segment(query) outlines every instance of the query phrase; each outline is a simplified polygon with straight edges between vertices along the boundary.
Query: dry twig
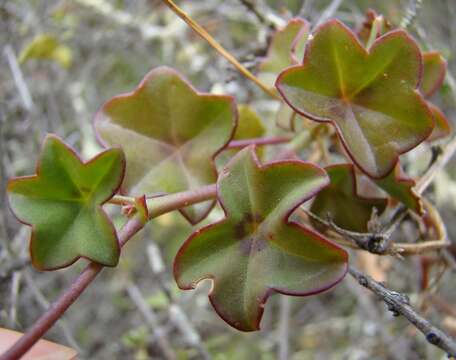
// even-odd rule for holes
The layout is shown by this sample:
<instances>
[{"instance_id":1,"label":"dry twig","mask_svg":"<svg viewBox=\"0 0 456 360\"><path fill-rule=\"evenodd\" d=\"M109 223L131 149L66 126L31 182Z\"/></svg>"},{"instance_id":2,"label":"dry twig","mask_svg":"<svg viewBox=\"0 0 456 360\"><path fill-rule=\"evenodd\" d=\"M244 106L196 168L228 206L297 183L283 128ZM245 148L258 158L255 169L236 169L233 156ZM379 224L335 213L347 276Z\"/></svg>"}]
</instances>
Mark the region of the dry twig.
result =
<instances>
[{"instance_id":1,"label":"dry twig","mask_svg":"<svg viewBox=\"0 0 456 360\"><path fill-rule=\"evenodd\" d=\"M425 335L427 341L431 344L438 347L446 352L451 357L456 357L456 343L454 340L441 330L433 325L414 310L410 304L407 296L388 289L368 276L361 273L352 267L350 267L349 272L359 283L361 285L373 292L387 304L389 310L396 316L402 315L412 324Z\"/></svg>"}]
</instances>

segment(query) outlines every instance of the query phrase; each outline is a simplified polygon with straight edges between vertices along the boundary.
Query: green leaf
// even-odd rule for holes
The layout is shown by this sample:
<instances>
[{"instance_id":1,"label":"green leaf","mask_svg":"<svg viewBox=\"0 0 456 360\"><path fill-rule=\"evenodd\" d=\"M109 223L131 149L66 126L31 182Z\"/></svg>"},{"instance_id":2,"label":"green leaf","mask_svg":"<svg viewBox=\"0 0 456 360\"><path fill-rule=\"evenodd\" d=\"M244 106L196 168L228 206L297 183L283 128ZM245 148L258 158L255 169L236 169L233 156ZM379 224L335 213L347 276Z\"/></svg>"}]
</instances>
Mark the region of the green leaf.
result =
<instances>
[{"instance_id":1,"label":"green leaf","mask_svg":"<svg viewBox=\"0 0 456 360\"><path fill-rule=\"evenodd\" d=\"M420 88L421 92L425 97L429 97L433 95L441 86L444 80L447 68L447 64L445 60L439 52L427 52L422 54L423 58L423 71L421 83Z\"/></svg>"},{"instance_id":2,"label":"green leaf","mask_svg":"<svg viewBox=\"0 0 456 360\"><path fill-rule=\"evenodd\" d=\"M424 97L431 97L441 86L445 77L447 67L447 63L439 52L427 52L423 54L423 74L420 89ZM452 129L449 121L440 109L436 106L429 102L427 104L431 111L435 122L435 128L426 141L430 142L441 139L451 134Z\"/></svg>"},{"instance_id":3,"label":"green leaf","mask_svg":"<svg viewBox=\"0 0 456 360\"><path fill-rule=\"evenodd\" d=\"M259 138L265 135L266 129L262 121L258 115L249 105L242 104L238 106L238 125L233 136L233 140L244 140L248 139ZM223 168L234 155L238 152L240 148L226 148L221 154L217 155L216 161L217 169ZM258 151L261 158L264 153L264 147L260 147Z\"/></svg>"},{"instance_id":4,"label":"green leaf","mask_svg":"<svg viewBox=\"0 0 456 360\"><path fill-rule=\"evenodd\" d=\"M127 193L134 196L150 195L154 193L170 193L193 189L216 182L217 176L213 159L226 145L231 139L237 123L237 111L232 97L199 93L175 71L166 67L160 67L151 71L133 92L113 98L102 107L95 119L95 128L101 142L105 145L120 145L125 152L127 161L126 176L122 190ZM215 201L210 201L182 209L182 214L192 223L197 223L205 217L214 205Z\"/></svg>"},{"instance_id":5,"label":"green leaf","mask_svg":"<svg viewBox=\"0 0 456 360\"><path fill-rule=\"evenodd\" d=\"M19 61L21 64L31 59L46 60L52 60L58 63L62 67L66 69L70 67L72 63L72 52L69 47L59 42L59 41L55 36L48 34L41 34L34 38L22 51L19 57Z\"/></svg>"},{"instance_id":6,"label":"green leaf","mask_svg":"<svg viewBox=\"0 0 456 360\"><path fill-rule=\"evenodd\" d=\"M407 33L401 30L392 31L376 40L368 51L361 45L356 36L346 27L335 19L320 26L315 33L313 39L307 46L303 64L289 68L282 72L276 83L278 90L289 105L297 112L316 121L332 122L352 159L368 175L375 178L383 177L393 170L399 155L415 147L429 136L434 126L432 115L423 98L417 90L421 68L421 54L416 44Z\"/></svg>"},{"instance_id":7,"label":"green leaf","mask_svg":"<svg viewBox=\"0 0 456 360\"><path fill-rule=\"evenodd\" d=\"M420 215L424 214L423 205L419 195L414 191L415 181L404 174L399 163L398 163L393 171L387 177L380 179L375 179L375 184L381 188L394 198L402 203L410 209Z\"/></svg>"},{"instance_id":8,"label":"green leaf","mask_svg":"<svg viewBox=\"0 0 456 360\"><path fill-rule=\"evenodd\" d=\"M269 48L266 57L259 65L259 76L261 80L272 87L278 74L287 67L294 64L298 64L300 60L303 57L305 45L309 34L309 24L306 20L299 18L295 18L290 20L284 28L277 31L273 34Z\"/></svg>"},{"instance_id":9,"label":"green leaf","mask_svg":"<svg viewBox=\"0 0 456 360\"><path fill-rule=\"evenodd\" d=\"M284 69L292 65L298 64L304 56L304 51L306 43L308 39L310 25L307 21L301 18L292 18L284 28L277 31L273 34L267 54L263 61L260 63L258 77L265 83L273 87L275 81L279 73ZM281 104L277 116L276 122L279 127L288 130L294 131L294 116L292 116L293 111L285 104Z\"/></svg>"},{"instance_id":10,"label":"green leaf","mask_svg":"<svg viewBox=\"0 0 456 360\"><path fill-rule=\"evenodd\" d=\"M329 215L332 221L338 226L347 230L359 232L367 232L368 228L367 225L372 215L373 207L377 208L378 213L382 213L385 209L387 204L387 200L379 198L366 198L358 195L357 186L354 168L351 164L339 164L330 166L325 169L330 178L330 185L318 193L313 202L311 208L311 212L324 219Z\"/></svg>"},{"instance_id":11,"label":"green leaf","mask_svg":"<svg viewBox=\"0 0 456 360\"><path fill-rule=\"evenodd\" d=\"M246 105L239 105L238 107L239 119L237 128L233 137L234 140L240 140L254 138L262 137L265 133L266 129L264 125L258 115L250 106Z\"/></svg>"},{"instance_id":12,"label":"green leaf","mask_svg":"<svg viewBox=\"0 0 456 360\"><path fill-rule=\"evenodd\" d=\"M293 210L328 184L328 178L322 168L300 161L283 161L260 165L254 151L254 147L249 147L239 152L224 169L218 180L218 196L226 215L224 219L194 232L179 250L174 263L174 273L178 286L182 289L193 289L203 279L212 279L213 285L209 298L219 315L232 326L243 331L258 330L266 300L273 293L301 296L316 294L332 287L342 279L347 269L347 253L318 234L288 219Z\"/></svg>"},{"instance_id":13,"label":"green leaf","mask_svg":"<svg viewBox=\"0 0 456 360\"><path fill-rule=\"evenodd\" d=\"M448 136L452 133L452 127L450 122L442 111L436 106L429 102L428 101L428 106L432 112L435 123L435 126L432 133L427 139L428 142L439 140Z\"/></svg>"},{"instance_id":14,"label":"green leaf","mask_svg":"<svg viewBox=\"0 0 456 360\"><path fill-rule=\"evenodd\" d=\"M116 266L119 256L119 246L115 228L101 206L116 193L123 179L125 164L123 152L119 149L109 149L84 164L74 151L66 145L56 136L48 135L45 140L35 175L11 179L8 184L9 202L12 210L20 221L32 227L30 248L32 263L38 270L51 270L68 266L75 262L78 258L83 257L107 266Z\"/></svg>"}]
</instances>

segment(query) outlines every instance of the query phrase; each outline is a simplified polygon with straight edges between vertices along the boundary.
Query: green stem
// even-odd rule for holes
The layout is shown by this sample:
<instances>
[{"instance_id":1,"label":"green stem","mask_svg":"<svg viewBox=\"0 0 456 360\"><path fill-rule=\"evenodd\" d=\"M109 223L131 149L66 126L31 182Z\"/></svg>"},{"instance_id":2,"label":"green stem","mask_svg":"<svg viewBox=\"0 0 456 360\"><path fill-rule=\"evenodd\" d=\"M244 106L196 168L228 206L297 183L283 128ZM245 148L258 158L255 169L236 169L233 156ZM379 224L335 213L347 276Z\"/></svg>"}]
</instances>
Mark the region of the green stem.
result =
<instances>
[{"instance_id":1,"label":"green stem","mask_svg":"<svg viewBox=\"0 0 456 360\"><path fill-rule=\"evenodd\" d=\"M372 24L370 35L365 48L369 49L375 41L377 38L379 34L381 34L384 21L384 18L381 16L376 16Z\"/></svg>"},{"instance_id":2,"label":"green stem","mask_svg":"<svg viewBox=\"0 0 456 360\"><path fill-rule=\"evenodd\" d=\"M314 136L312 131L304 131L300 133L293 139L293 140L288 143L286 147L276 158L276 160L291 158L291 157L295 156L297 151L298 151L309 144L313 140Z\"/></svg>"}]
</instances>

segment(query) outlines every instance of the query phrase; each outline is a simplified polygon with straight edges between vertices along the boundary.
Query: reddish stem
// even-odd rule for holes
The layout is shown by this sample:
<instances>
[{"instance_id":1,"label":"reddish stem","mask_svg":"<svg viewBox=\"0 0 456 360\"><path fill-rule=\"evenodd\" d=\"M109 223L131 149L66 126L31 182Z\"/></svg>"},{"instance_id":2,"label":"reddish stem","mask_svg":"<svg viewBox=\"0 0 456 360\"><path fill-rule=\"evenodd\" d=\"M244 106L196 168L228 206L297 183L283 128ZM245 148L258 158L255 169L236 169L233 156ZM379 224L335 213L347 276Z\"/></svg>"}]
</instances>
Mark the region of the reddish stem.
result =
<instances>
[{"instance_id":1,"label":"reddish stem","mask_svg":"<svg viewBox=\"0 0 456 360\"><path fill-rule=\"evenodd\" d=\"M0 356L0 360L9 360L18 359L24 355L53 325L76 300L80 295L102 270L104 266L92 262L84 269L72 284L68 290L63 293L20 339L6 352ZM122 245L145 225L139 218L131 218L126 224L119 233L119 243Z\"/></svg>"},{"instance_id":2,"label":"reddish stem","mask_svg":"<svg viewBox=\"0 0 456 360\"><path fill-rule=\"evenodd\" d=\"M0 356L0 360L16 360L23 356L54 324L76 300L101 271L104 266L92 262L82 271L72 284L50 307L13 346ZM167 195L154 199L147 200L151 203L149 209L150 218L156 217L170 211L196 203L214 198L216 195L216 185L212 184L192 191L188 191ZM131 218L118 233L119 243L121 247L139 231L143 228L145 224L142 218L140 216Z\"/></svg>"},{"instance_id":3,"label":"reddish stem","mask_svg":"<svg viewBox=\"0 0 456 360\"><path fill-rule=\"evenodd\" d=\"M227 147L229 149L238 148L242 148L251 145L270 145L281 144L289 142L292 138L284 136L279 136L275 137L269 137L257 138L238 140L234 140L229 143Z\"/></svg>"}]
</instances>

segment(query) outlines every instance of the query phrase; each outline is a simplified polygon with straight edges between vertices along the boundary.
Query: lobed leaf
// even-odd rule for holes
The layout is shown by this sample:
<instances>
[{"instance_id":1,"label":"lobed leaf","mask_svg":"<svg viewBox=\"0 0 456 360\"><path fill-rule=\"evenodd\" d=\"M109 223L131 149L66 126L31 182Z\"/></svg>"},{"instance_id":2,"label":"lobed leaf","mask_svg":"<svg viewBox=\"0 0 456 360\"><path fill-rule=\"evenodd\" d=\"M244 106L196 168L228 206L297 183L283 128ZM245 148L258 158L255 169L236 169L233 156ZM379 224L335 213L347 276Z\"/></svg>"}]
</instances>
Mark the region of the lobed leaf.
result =
<instances>
[{"instance_id":1,"label":"lobed leaf","mask_svg":"<svg viewBox=\"0 0 456 360\"><path fill-rule=\"evenodd\" d=\"M387 199L377 198L366 198L357 194L357 186L354 167L350 164L339 164L326 167L325 169L330 179L330 185L318 193L314 200L310 209L316 215L324 219L328 216L337 225L347 230L359 232L368 232L367 224L371 217L374 207L380 214L385 210L387 203Z\"/></svg>"},{"instance_id":2,"label":"lobed leaf","mask_svg":"<svg viewBox=\"0 0 456 360\"><path fill-rule=\"evenodd\" d=\"M422 202L420 196L414 191L415 181L404 174L399 163L398 163L393 171L387 177L380 179L375 179L375 184L381 188L394 198L402 203L410 209L420 215L423 215L424 211Z\"/></svg>"},{"instance_id":3,"label":"lobed leaf","mask_svg":"<svg viewBox=\"0 0 456 360\"><path fill-rule=\"evenodd\" d=\"M307 46L303 64L286 69L282 72L277 80L276 85L283 98L297 112L316 121L331 122L335 127L343 143L354 162L368 175L375 178L382 178L392 171L398 160L399 155L415 147L429 136L434 126L433 117L425 101L417 90L421 69L421 54L416 44L405 31L399 30L392 31L377 39L368 51L361 44L353 33L337 20L331 20L317 29L312 40Z\"/></svg>"},{"instance_id":4,"label":"lobed leaf","mask_svg":"<svg viewBox=\"0 0 456 360\"><path fill-rule=\"evenodd\" d=\"M213 285L209 298L218 314L230 325L242 331L258 330L266 301L273 292L299 296L315 294L330 288L339 282L347 272L347 253L318 234L288 219L292 211L328 184L328 178L322 168L300 161L283 161L260 165L252 146L239 152L229 163L220 176L217 183L218 197L226 215L224 219L194 232L179 250L174 263L174 273L178 286L182 289L193 289L203 279L212 279Z\"/></svg>"},{"instance_id":5,"label":"lobed leaf","mask_svg":"<svg viewBox=\"0 0 456 360\"><path fill-rule=\"evenodd\" d=\"M277 31L273 34L269 48L266 56L259 65L259 76L261 80L273 86L275 80L277 76L282 70L291 65L299 63L300 59L302 59L306 42L309 34L309 24L306 20L299 18L295 18L290 20L284 28Z\"/></svg>"},{"instance_id":6,"label":"lobed leaf","mask_svg":"<svg viewBox=\"0 0 456 360\"><path fill-rule=\"evenodd\" d=\"M125 162L123 152L119 149L109 149L84 164L75 152L54 135L48 135L45 140L36 171L36 175L16 178L9 181L8 190L10 207L20 221L32 227L30 247L32 263L38 270L51 270L68 266L75 262L78 258L83 257L107 266L116 266L119 256L119 247L115 228L101 206L115 194L120 186L124 176Z\"/></svg>"},{"instance_id":7,"label":"lobed leaf","mask_svg":"<svg viewBox=\"0 0 456 360\"><path fill-rule=\"evenodd\" d=\"M441 86L443 82L446 72L447 67L447 63L444 59L439 52L426 52L422 54L423 58L423 74L420 86L421 93L426 97L432 96Z\"/></svg>"},{"instance_id":8,"label":"lobed leaf","mask_svg":"<svg viewBox=\"0 0 456 360\"><path fill-rule=\"evenodd\" d=\"M258 138L264 136L266 129L262 121L256 112L249 106L244 104L238 106L238 110L239 118L238 125L234 134L233 140L240 140L254 138Z\"/></svg>"},{"instance_id":9,"label":"lobed leaf","mask_svg":"<svg viewBox=\"0 0 456 360\"><path fill-rule=\"evenodd\" d=\"M423 74L420 89L422 93L425 97L430 97L441 87L446 73L447 64L439 52L428 52L423 54ZM427 104L431 111L435 122L435 128L427 140L430 142L443 138L451 134L452 128L449 121L439 108L428 101Z\"/></svg>"},{"instance_id":10,"label":"lobed leaf","mask_svg":"<svg viewBox=\"0 0 456 360\"><path fill-rule=\"evenodd\" d=\"M232 137L237 123L237 111L232 97L199 93L175 71L166 67L159 67L148 74L136 90L131 93L115 97L104 105L97 115L95 121L95 128L100 141L105 145L120 145L125 152L127 161L126 175L122 190L134 196L149 195L155 193L170 193L194 189L215 182L218 177L212 160L226 145ZM197 223L205 217L216 202L210 201L184 208L181 212L191 223Z\"/></svg>"},{"instance_id":11,"label":"lobed leaf","mask_svg":"<svg viewBox=\"0 0 456 360\"><path fill-rule=\"evenodd\" d=\"M427 139L428 142L439 140L448 136L453 132L452 127L449 120L441 110L436 106L429 102L428 101L428 106L432 112L435 123L435 126L431 134Z\"/></svg>"}]
</instances>

